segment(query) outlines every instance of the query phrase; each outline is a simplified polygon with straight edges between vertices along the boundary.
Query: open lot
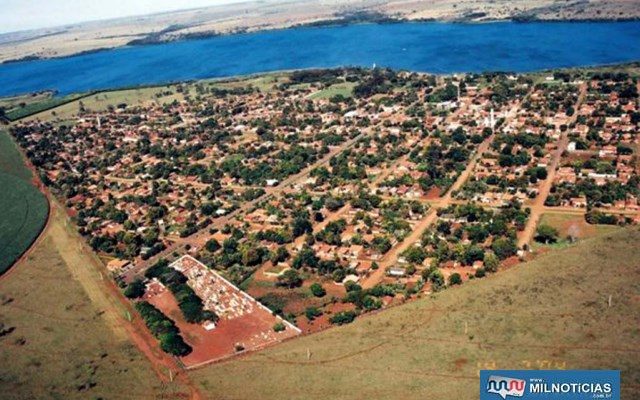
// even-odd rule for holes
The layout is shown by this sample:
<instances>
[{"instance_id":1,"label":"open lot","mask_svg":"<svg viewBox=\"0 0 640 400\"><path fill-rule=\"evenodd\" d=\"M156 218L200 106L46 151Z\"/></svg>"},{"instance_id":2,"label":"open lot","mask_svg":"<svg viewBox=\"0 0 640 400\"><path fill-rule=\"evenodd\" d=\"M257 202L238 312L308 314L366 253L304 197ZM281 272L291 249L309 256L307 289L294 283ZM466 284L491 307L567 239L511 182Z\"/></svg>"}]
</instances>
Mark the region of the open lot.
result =
<instances>
[{"instance_id":1,"label":"open lot","mask_svg":"<svg viewBox=\"0 0 640 400\"><path fill-rule=\"evenodd\" d=\"M189 393L176 383L168 384L160 381L138 348L123 335L114 333L106 319L111 312L103 303L97 300L95 293L88 295L73 268L73 253L77 251L77 244L63 249L69 261L61 256L59 245L60 231L55 225L28 256L0 281L0 363L3 367L0 372L0 389L3 399L49 398L81 399L94 398L128 399L133 398L157 398L164 395L168 398L186 397ZM88 269L85 262L82 267Z\"/></svg>"},{"instance_id":2,"label":"open lot","mask_svg":"<svg viewBox=\"0 0 640 400\"><path fill-rule=\"evenodd\" d=\"M552 226L558 230L559 236L562 240L566 239L569 235L573 236L578 239L584 239L616 231L622 228L616 225L604 225L590 224L585 221L584 215L580 214L568 214L554 213L556 212L543 214L540 223Z\"/></svg>"},{"instance_id":3,"label":"open lot","mask_svg":"<svg viewBox=\"0 0 640 400\"><path fill-rule=\"evenodd\" d=\"M622 369L623 399L636 399L640 392L638 289L640 249L637 245L640 235L636 227L591 239L488 278L469 282L459 287L357 321L350 325L304 337L258 353L195 371L191 375L213 399L218 395L230 399L276 398L307 399L359 399L364 398L391 399L420 396L432 398L476 398L478 394L478 370L496 368L581 369L599 368ZM269 364L269 379L254 379L264 374L264 366Z\"/></svg>"}]
</instances>

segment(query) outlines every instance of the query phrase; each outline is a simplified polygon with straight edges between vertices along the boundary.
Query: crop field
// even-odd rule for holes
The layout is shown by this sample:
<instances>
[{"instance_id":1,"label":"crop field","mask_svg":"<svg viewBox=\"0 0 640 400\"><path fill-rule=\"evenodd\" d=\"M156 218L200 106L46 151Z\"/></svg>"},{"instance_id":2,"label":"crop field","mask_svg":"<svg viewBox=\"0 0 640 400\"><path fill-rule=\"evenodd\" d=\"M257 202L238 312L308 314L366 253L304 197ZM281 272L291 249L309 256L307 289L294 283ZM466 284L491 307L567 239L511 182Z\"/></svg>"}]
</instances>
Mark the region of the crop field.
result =
<instances>
[{"instance_id":1,"label":"crop field","mask_svg":"<svg viewBox=\"0 0 640 400\"><path fill-rule=\"evenodd\" d=\"M38 189L27 182L8 174L0 173L0 185L4 194L0 197L0 207L3 213L3 217L0 221L0 273L5 272L13 263L33 242L37 238L47 219L48 205L45 196Z\"/></svg>"},{"instance_id":2,"label":"crop field","mask_svg":"<svg viewBox=\"0 0 640 400\"><path fill-rule=\"evenodd\" d=\"M56 97L52 96L32 101L21 106L14 107L6 112L6 116L9 120L14 121L29 115L57 107L66 103L71 102L83 96L84 95L71 95L67 96Z\"/></svg>"},{"instance_id":3,"label":"crop field","mask_svg":"<svg viewBox=\"0 0 640 400\"><path fill-rule=\"evenodd\" d=\"M590 239L586 239L564 249L543 255L533 261L482 279L478 279L373 316L362 318L349 325L297 339L267 350L191 372L192 378L213 398L254 399L290 398L295 399L343 399L450 398L469 399L478 397L478 370L511 368L554 369L618 369L622 371L623 399L636 399L640 394L640 339L639 288L640 230L629 228ZM269 379L254 379L265 374L267 364Z\"/></svg>"},{"instance_id":4,"label":"crop field","mask_svg":"<svg viewBox=\"0 0 640 400\"><path fill-rule=\"evenodd\" d=\"M4 130L0 129L0 172L2 172L13 175L28 182L32 177L32 173L24 164L22 157L17 146L13 141L8 133Z\"/></svg>"},{"instance_id":5,"label":"crop field","mask_svg":"<svg viewBox=\"0 0 640 400\"><path fill-rule=\"evenodd\" d=\"M0 274L4 273L25 250L29 248L40 232L45 224L48 212L48 204L46 198L36 187L31 184L32 173L24 164L20 153L16 145L5 131L0 130L0 188L2 188L2 196L0 196L0 208L3 212L3 217L0 221Z\"/></svg>"}]
</instances>

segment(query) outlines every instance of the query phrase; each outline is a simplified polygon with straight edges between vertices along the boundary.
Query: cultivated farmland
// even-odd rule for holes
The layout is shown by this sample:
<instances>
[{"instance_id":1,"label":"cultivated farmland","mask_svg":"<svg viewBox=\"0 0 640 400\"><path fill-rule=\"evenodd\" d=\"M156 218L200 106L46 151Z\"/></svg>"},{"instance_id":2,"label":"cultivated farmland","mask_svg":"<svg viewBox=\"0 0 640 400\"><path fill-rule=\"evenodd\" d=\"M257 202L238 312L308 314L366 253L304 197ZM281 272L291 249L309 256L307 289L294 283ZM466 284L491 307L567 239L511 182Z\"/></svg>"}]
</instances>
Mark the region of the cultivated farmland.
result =
<instances>
[{"instance_id":1,"label":"cultivated farmland","mask_svg":"<svg viewBox=\"0 0 640 400\"><path fill-rule=\"evenodd\" d=\"M5 272L13 263L36 239L43 227L47 218L48 206L46 198L38 189L27 182L8 174L0 172L0 183L3 193L0 197L0 208L4 214L0 222L0 273Z\"/></svg>"},{"instance_id":2,"label":"cultivated farmland","mask_svg":"<svg viewBox=\"0 0 640 400\"><path fill-rule=\"evenodd\" d=\"M351 325L304 337L258 353L195 371L191 376L202 385L205 392L235 399L271 398L310 399L340 398L345 399L448 398L469 399L478 397L478 370L502 368L565 369L618 369L622 371L623 399L636 399L640 393L640 377L638 292L640 248L640 231L635 227L578 243L488 278L468 282L463 285L355 322ZM269 365L268 378L254 379L265 376L265 365Z\"/></svg>"}]
</instances>

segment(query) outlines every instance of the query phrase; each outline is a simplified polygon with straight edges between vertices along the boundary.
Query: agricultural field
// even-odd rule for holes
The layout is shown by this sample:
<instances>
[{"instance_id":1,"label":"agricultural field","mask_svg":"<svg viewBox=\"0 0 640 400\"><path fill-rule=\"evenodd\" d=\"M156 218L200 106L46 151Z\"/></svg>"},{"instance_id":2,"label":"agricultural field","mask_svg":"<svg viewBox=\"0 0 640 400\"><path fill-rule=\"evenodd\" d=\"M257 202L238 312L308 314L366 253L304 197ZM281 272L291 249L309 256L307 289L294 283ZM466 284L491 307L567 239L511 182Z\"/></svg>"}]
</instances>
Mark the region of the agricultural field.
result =
<instances>
[{"instance_id":1,"label":"agricultural field","mask_svg":"<svg viewBox=\"0 0 640 400\"><path fill-rule=\"evenodd\" d=\"M640 394L640 384L638 292L640 249L637 245L640 235L638 228L629 228L587 240L485 279L469 281L460 287L450 289L357 321L350 325L304 337L258 353L195 371L190 375L211 397L223 393L226 398L241 399L303 398L308 399L359 399L364 398L391 399L424 396L431 398L477 398L479 370L503 368L566 369L620 369L622 373L622 399L636 399ZM263 374L265 365L269 365L269 379L254 379Z\"/></svg>"},{"instance_id":2,"label":"agricultural field","mask_svg":"<svg viewBox=\"0 0 640 400\"><path fill-rule=\"evenodd\" d=\"M34 186L29 182L32 177L31 171L24 164L17 147L6 132L0 130L0 187L3 193L0 197L0 207L3 211L4 216L0 221L0 274L5 272L21 254L25 252L37 237L45 224L48 213L48 204L44 195Z\"/></svg>"},{"instance_id":3,"label":"agricultural field","mask_svg":"<svg viewBox=\"0 0 640 400\"><path fill-rule=\"evenodd\" d=\"M0 129L0 172L10 174L26 181L29 181L32 177L31 171L25 166L19 150L9 134L4 130Z\"/></svg>"},{"instance_id":4,"label":"agricultural field","mask_svg":"<svg viewBox=\"0 0 640 400\"><path fill-rule=\"evenodd\" d=\"M24 253L38 236L44 225L47 218L48 206L46 198L37 188L18 178L8 174L0 173L0 186L4 192L0 199L0 207L3 211L4 216L0 221L0 273L5 272L22 253Z\"/></svg>"},{"instance_id":5,"label":"agricultural field","mask_svg":"<svg viewBox=\"0 0 640 400\"><path fill-rule=\"evenodd\" d=\"M45 112L45 111L62 105L66 103L72 102L84 96L83 94L72 94L74 95L62 96L55 96L51 95L32 98L27 102L21 102L17 105L5 111L5 115L9 120L14 121L36 113Z\"/></svg>"}]
</instances>

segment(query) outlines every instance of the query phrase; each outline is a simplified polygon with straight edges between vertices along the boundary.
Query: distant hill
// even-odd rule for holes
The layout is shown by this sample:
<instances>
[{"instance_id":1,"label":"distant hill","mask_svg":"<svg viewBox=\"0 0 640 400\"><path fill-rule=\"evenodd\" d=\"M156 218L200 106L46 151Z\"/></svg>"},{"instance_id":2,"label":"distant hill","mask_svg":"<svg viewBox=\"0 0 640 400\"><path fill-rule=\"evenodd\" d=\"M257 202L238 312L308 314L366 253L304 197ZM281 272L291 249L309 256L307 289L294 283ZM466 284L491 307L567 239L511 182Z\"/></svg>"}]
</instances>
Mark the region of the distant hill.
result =
<instances>
[{"instance_id":1,"label":"distant hill","mask_svg":"<svg viewBox=\"0 0 640 400\"><path fill-rule=\"evenodd\" d=\"M640 230L636 227L581 242L569 248L544 255L533 261L378 314L357 320L353 324L298 339L273 348L193 372L192 377L212 398L261 399L283 398L298 399L356 399L441 398L472 399L478 396L478 370L495 368L532 369L622 369L623 399L637 399L640 394L640 245Z\"/></svg>"}]
</instances>

